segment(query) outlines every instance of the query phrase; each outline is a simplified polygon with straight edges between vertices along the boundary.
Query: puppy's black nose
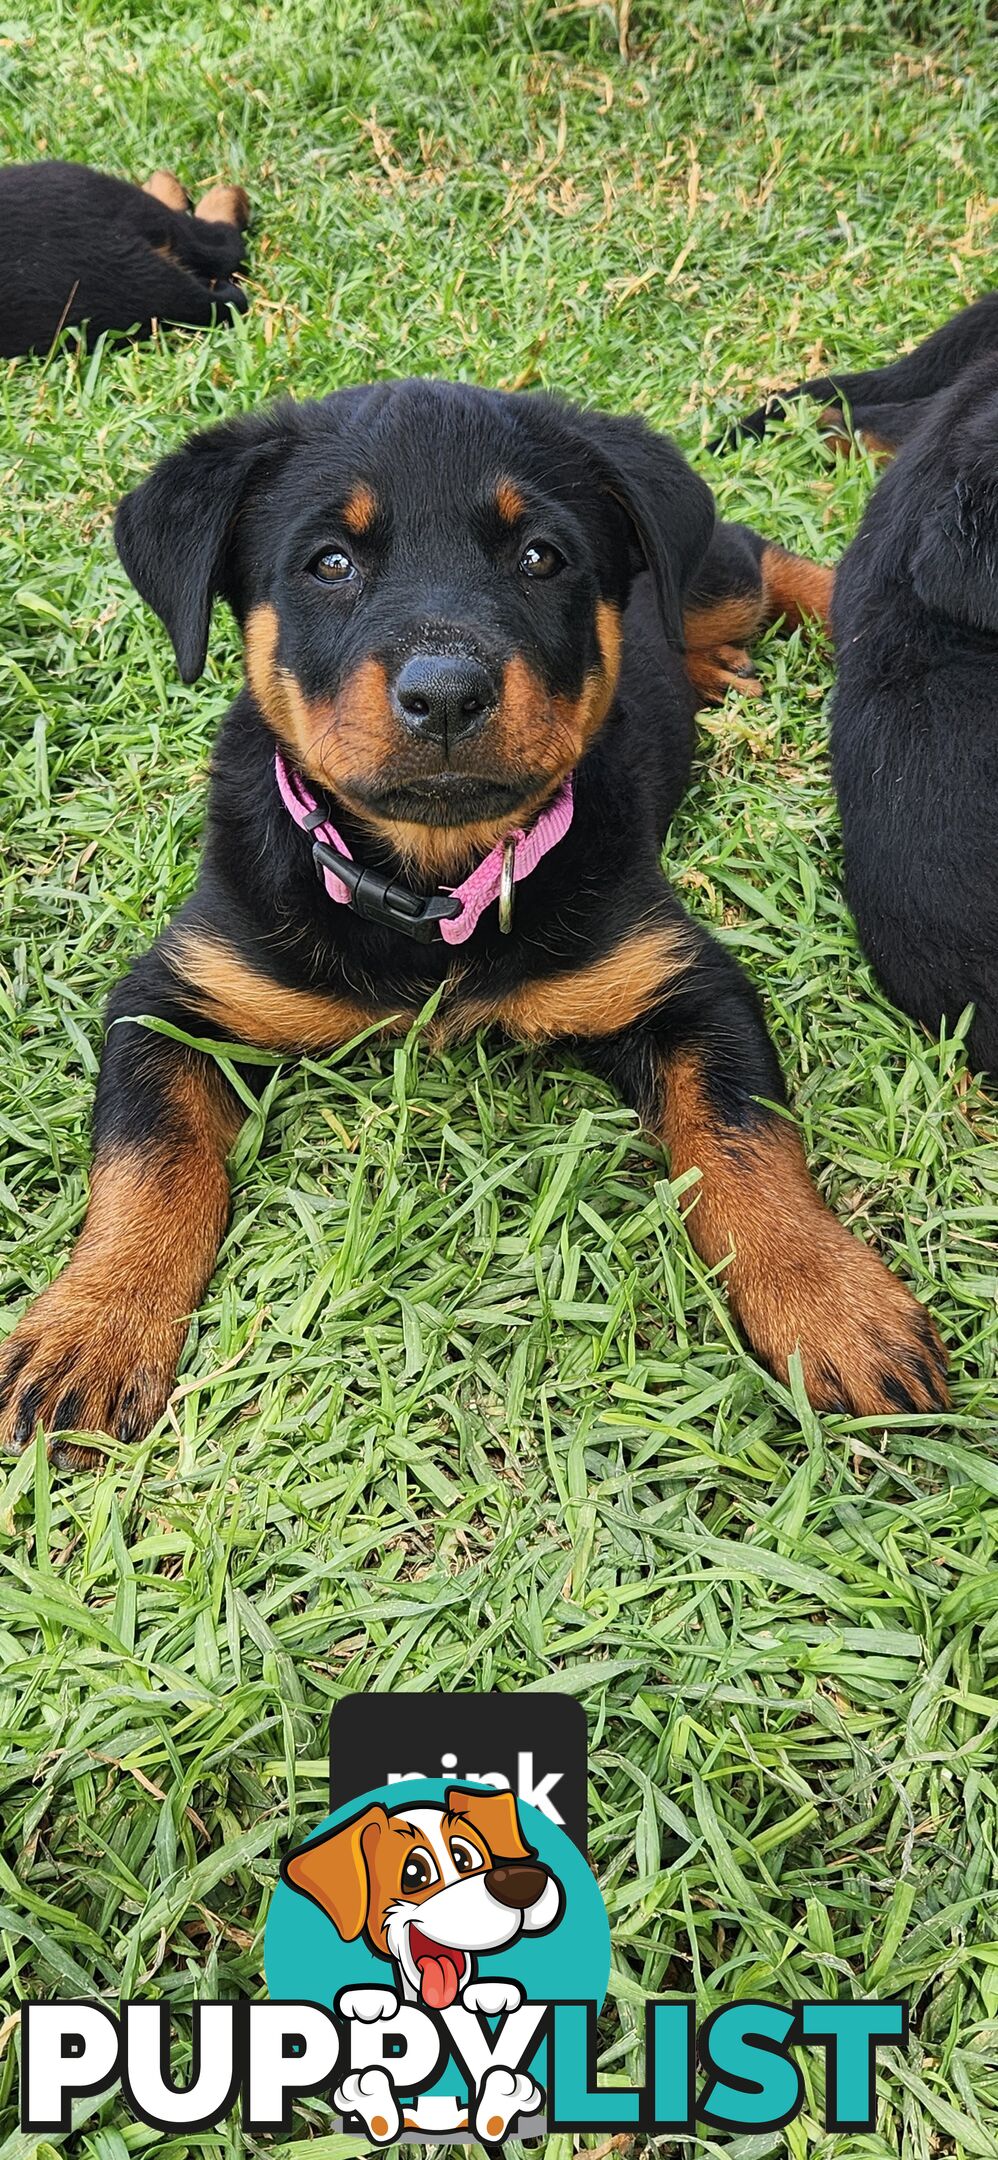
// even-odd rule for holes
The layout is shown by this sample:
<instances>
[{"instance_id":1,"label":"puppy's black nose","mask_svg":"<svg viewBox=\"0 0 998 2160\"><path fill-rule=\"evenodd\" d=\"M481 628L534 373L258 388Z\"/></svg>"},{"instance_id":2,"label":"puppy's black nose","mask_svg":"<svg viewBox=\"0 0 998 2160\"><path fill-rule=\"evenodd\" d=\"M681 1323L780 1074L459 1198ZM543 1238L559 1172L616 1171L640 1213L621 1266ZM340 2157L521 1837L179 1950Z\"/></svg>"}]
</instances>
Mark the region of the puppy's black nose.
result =
<instances>
[{"instance_id":1,"label":"puppy's black nose","mask_svg":"<svg viewBox=\"0 0 998 2160\"><path fill-rule=\"evenodd\" d=\"M514 1862L495 1866L487 1871L484 1878L486 1888L500 1904L522 1911L534 1904L541 1896L548 1878L548 1871L542 1866L529 1863Z\"/></svg>"},{"instance_id":2,"label":"puppy's black nose","mask_svg":"<svg viewBox=\"0 0 998 2160\"><path fill-rule=\"evenodd\" d=\"M448 745L476 731L496 702L496 685L485 667L470 654L420 653L411 656L403 665L394 683L394 704L404 726L413 733Z\"/></svg>"}]
</instances>

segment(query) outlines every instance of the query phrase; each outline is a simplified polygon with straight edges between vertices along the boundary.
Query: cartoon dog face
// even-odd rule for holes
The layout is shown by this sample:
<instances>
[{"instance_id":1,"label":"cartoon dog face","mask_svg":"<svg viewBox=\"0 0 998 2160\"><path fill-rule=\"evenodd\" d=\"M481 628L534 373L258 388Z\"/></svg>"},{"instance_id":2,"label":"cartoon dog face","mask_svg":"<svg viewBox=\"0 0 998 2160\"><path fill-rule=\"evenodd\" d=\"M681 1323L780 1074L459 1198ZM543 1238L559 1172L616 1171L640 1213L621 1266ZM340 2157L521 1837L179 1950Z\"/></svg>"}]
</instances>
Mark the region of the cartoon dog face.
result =
<instances>
[{"instance_id":1,"label":"cartoon dog face","mask_svg":"<svg viewBox=\"0 0 998 2160\"><path fill-rule=\"evenodd\" d=\"M432 2009L448 2009L473 1977L475 1956L509 1946L523 1933L546 1932L560 1919L564 1899L558 1881L523 1839L513 1795L507 1791L484 1793L450 1788L442 1804L387 1809L374 1803L352 1820L302 1846L282 1863L282 1875L292 1888L311 1898L332 1920L344 1942L363 1936L374 1952L396 1963L406 1995Z\"/></svg>"}]
</instances>

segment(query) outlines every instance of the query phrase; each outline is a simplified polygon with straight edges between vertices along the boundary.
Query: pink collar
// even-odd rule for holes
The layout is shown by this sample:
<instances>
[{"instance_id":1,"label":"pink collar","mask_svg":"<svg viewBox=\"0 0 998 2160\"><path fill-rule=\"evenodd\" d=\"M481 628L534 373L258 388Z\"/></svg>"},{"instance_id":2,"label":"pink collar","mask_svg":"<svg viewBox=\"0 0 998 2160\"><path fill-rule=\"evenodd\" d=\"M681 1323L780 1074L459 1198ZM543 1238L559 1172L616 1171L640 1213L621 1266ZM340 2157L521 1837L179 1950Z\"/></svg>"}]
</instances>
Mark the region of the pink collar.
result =
<instances>
[{"instance_id":1,"label":"pink collar","mask_svg":"<svg viewBox=\"0 0 998 2160\"><path fill-rule=\"evenodd\" d=\"M462 944L471 936L483 912L500 897L507 848L512 845L511 883L515 885L530 875L546 855L567 833L573 818L573 780L570 774L529 832L518 828L496 845L462 884L425 898L377 872L359 869L341 835L319 808L301 776L289 768L279 749L275 756L275 774L282 801L297 826L311 835L315 860L330 900L351 907L365 918L387 924L422 942L439 936L450 945Z\"/></svg>"}]
</instances>

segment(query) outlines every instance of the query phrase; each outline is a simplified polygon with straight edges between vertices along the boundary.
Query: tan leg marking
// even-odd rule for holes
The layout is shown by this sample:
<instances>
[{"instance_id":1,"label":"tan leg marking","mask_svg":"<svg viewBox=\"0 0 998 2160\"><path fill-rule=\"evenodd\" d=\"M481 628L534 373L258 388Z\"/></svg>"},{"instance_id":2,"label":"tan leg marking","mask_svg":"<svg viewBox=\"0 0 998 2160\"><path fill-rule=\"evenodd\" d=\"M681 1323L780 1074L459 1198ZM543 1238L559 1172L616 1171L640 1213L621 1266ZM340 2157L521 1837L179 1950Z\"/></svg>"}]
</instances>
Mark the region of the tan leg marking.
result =
<instances>
[{"instance_id":1,"label":"tan leg marking","mask_svg":"<svg viewBox=\"0 0 998 2160\"><path fill-rule=\"evenodd\" d=\"M841 408L830 406L823 409L818 417L818 424L836 454L845 457L853 456L858 445L878 462L890 461L894 456L898 446L881 438L867 427L861 427L851 433Z\"/></svg>"},{"instance_id":2,"label":"tan leg marking","mask_svg":"<svg viewBox=\"0 0 998 2160\"><path fill-rule=\"evenodd\" d=\"M684 641L688 650L711 650L723 644L740 647L748 644L758 630L762 615L762 584L749 593L729 594L701 603L693 602L684 609L683 623Z\"/></svg>"},{"instance_id":3,"label":"tan leg marking","mask_svg":"<svg viewBox=\"0 0 998 2160\"><path fill-rule=\"evenodd\" d=\"M811 1181L798 1135L787 1121L774 1115L744 1133L723 1127L708 1097L698 1057L689 1052L671 1059L665 1073L661 1135L669 1151L673 1177L695 1168L701 1172L686 1222L691 1240L710 1268L726 1265L725 1282L732 1308L754 1348L781 1380L786 1378L790 1354L799 1346L808 1396L818 1408L849 1407L858 1415L898 1414L890 1385L902 1388L919 1409L930 1409L947 1399L941 1377L946 1358L931 1318L869 1248L846 1231L822 1202Z\"/></svg>"},{"instance_id":4,"label":"tan leg marking","mask_svg":"<svg viewBox=\"0 0 998 2160\"><path fill-rule=\"evenodd\" d=\"M782 615L788 630L793 630L807 620L816 620L824 625L828 623L835 578L835 570L770 544L763 552L762 565L764 596L764 620L767 624Z\"/></svg>"},{"instance_id":5,"label":"tan leg marking","mask_svg":"<svg viewBox=\"0 0 998 2160\"><path fill-rule=\"evenodd\" d=\"M153 173L142 185L142 191L153 197L172 210L182 213L190 212L190 201L188 195L174 173L167 169L160 169Z\"/></svg>"},{"instance_id":6,"label":"tan leg marking","mask_svg":"<svg viewBox=\"0 0 998 2160\"><path fill-rule=\"evenodd\" d=\"M269 1049L293 1051L336 1048L378 1021L391 1033L403 1032L416 1015L380 1011L376 1006L345 994L287 988L247 963L223 941L183 929L169 948L169 960L207 1020L223 1031L227 1039Z\"/></svg>"},{"instance_id":7,"label":"tan leg marking","mask_svg":"<svg viewBox=\"0 0 998 2160\"><path fill-rule=\"evenodd\" d=\"M242 231L248 226L250 219L250 207L248 195L242 187L237 185L219 185L210 189L198 202L194 213L197 218L229 225L235 225Z\"/></svg>"},{"instance_id":8,"label":"tan leg marking","mask_svg":"<svg viewBox=\"0 0 998 2160\"><path fill-rule=\"evenodd\" d=\"M762 686L755 675L747 648L760 626L762 614L762 581L754 592L728 595L700 604L693 603L684 610L684 663L686 674L704 704L722 704L729 688L737 688L743 695L762 696Z\"/></svg>"},{"instance_id":9,"label":"tan leg marking","mask_svg":"<svg viewBox=\"0 0 998 2160\"><path fill-rule=\"evenodd\" d=\"M154 1423L166 1404L190 1316L210 1279L229 1209L225 1158L245 1114L208 1060L184 1058L175 1071L170 1092L173 1129L150 1144L107 1148L94 1163L88 1212L68 1266L27 1311L0 1352L0 1445L26 1445L39 1421L47 1431L70 1428L138 1438ZM55 1450L57 1459L79 1468L94 1460L91 1452L70 1447Z\"/></svg>"}]
</instances>

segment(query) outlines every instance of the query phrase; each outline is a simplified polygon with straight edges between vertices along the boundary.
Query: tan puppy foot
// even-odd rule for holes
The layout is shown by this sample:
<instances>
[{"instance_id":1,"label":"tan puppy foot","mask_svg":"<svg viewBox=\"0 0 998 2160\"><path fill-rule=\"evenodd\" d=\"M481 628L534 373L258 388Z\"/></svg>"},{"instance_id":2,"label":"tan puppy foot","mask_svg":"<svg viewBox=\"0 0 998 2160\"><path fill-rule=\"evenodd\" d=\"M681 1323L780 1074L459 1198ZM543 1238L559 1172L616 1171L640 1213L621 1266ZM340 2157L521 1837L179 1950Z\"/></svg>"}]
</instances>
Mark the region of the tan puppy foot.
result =
<instances>
[{"instance_id":1,"label":"tan puppy foot","mask_svg":"<svg viewBox=\"0 0 998 2160\"><path fill-rule=\"evenodd\" d=\"M142 191L152 196L172 210L184 213L189 212L191 207L190 198L174 173L167 169L161 169L154 172L142 185Z\"/></svg>"},{"instance_id":2,"label":"tan puppy foot","mask_svg":"<svg viewBox=\"0 0 998 2160\"><path fill-rule=\"evenodd\" d=\"M729 689L733 688L750 697L762 697L762 685L757 677L748 650L722 643L716 647L687 648L684 658L686 673L703 704L718 705L723 703Z\"/></svg>"},{"instance_id":3,"label":"tan puppy foot","mask_svg":"<svg viewBox=\"0 0 998 2160\"><path fill-rule=\"evenodd\" d=\"M250 219L250 208L248 196L242 187L235 185L219 185L212 188L201 198L196 207L195 216L208 221L234 225L243 231L248 226Z\"/></svg>"}]
</instances>

